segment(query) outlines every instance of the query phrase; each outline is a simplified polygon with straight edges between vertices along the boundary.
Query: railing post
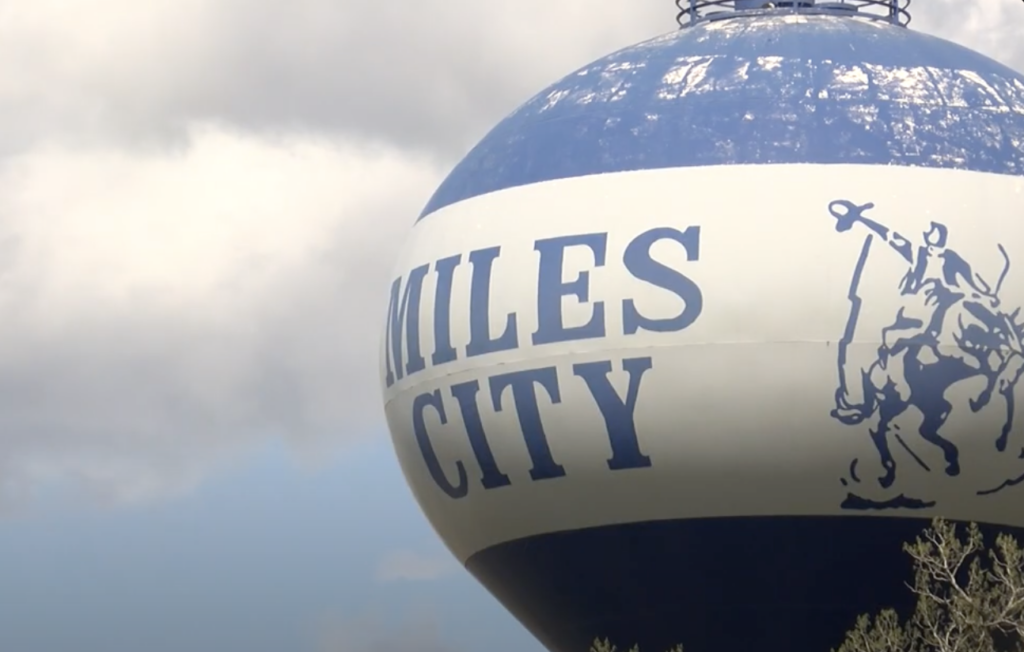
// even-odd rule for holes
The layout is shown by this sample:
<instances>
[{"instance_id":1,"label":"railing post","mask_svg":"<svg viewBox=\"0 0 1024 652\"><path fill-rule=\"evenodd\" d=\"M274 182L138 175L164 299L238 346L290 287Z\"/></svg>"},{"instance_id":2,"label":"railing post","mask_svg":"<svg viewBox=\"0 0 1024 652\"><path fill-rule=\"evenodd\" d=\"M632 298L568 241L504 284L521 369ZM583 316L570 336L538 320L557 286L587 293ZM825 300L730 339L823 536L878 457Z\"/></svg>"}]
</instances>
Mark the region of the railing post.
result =
<instances>
[{"instance_id":1,"label":"railing post","mask_svg":"<svg viewBox=\"0 0 1024 652\"><path fill-rule=\"evenodd\" d=\"M697 18L697 0L690 0L690 22L691 26L696 22Z\"/></svg>"}]
</instances>

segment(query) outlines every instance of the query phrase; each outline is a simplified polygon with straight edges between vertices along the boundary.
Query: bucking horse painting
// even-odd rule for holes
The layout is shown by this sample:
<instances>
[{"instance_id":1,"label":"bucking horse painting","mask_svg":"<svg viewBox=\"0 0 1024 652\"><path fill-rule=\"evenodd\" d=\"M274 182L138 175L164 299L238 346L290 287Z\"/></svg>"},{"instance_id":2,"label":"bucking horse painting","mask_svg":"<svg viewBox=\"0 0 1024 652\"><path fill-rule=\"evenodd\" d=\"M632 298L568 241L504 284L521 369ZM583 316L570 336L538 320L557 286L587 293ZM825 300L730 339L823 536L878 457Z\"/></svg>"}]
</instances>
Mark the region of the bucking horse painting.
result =
<instances>
[{"instance_id":1,"label":"bucking horse painting","mask_svg":"<svg viewBox=\"0 0 1024 652\"><path fill-rule=\"evenodd\" d=\"M894 421L913 407L920 413L918 434L925 443L938 448L945 465L940 471L950 477L961 474L961 451L942 431L957 405L949 399L949 389L958 382L980 377L982 389L965 403L975 413L990 410L1001 411L990 438L996 451L1024 458L1024 450L1007 451L1014 422L1014 390L1024 370L1024 328L1018 320L1020 308L1007 312L999 295L1011 265L1008 253L997 244L1002 270L994 284L986 281L963 256L948 246L948 228L934 221L916 242L865 214L875 206L836 199L828 207L839 233L861 228L867 231L849 289L850 315L838 351L839 383L831 416L845 425L866 427L878 456L881 472L876 485L884 490L894 486L899 472L891 447L900 444L921 467L932 470L893 427ZM906 273L892 292L899 296L891 321L873 336L879 343L876 357L867 364L853 364L847 359L861 313L861 283L874 241L884 242L906 265ZM902 496L886 505L850 495L843 507L854 509L876 509L882 507L929 507L935 502ZM995 493L1023 478L1001 478L991 487L977 489L976 494ZM850 468L850 475L859 482L855 459ZM978 432L977 437L989 437L988 433Z\"/></svg>"}]
</instances>

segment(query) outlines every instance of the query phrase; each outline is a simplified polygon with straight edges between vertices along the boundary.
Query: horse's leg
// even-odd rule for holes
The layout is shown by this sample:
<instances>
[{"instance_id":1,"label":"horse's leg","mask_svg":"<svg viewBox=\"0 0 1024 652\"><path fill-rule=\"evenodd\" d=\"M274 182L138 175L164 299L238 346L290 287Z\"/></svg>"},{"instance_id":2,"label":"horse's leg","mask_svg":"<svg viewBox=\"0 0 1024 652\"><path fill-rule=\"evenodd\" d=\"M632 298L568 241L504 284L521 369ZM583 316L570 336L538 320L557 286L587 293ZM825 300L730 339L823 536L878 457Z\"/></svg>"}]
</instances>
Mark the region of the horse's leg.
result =
<instances>
[{"instance_id":1,"label":"horse's leg","mask_svg":"<svg viewBox=\"0 0 1024 652\"><path fill-rule=\"evenodd\" d=\"M1012 428L1015 409L1015 386L1022 372L1021 358L1017 355L1013 355L1001 369L993 384L998 387L1000 393L1006 401L1006 420L1003 425L1000 437L996 441L997 451L1004 452L1007 445L1009 434ZM1009 375L1004 376L1009 370L1010 363L1014 365Z\"/></svg>"},{"instance_id":2,"label":"horse's leg","mask_svg":"<svg viewBox=\"0 0 1024 652\"><path fill-rule=\"evenodd\" d=\"M1005 451L1008 441L1008 437L1013 425L1015 406L1014 388L1012 386L1002 393L1006 401L1006 419L1002 429L1000 437L996 440L996 447L999 452Z\"/></svg>"},{"instance_id":3,"label":"horse's leg","mask_svg":"<svg viewBox=\"0 0 1024 652\"><path fill-rule=\"evenodd\" d=\"M927 405L918 405L922 410L924 418L919 429L920 434L925 440L942 449L947 463L946 473L950 476L958 476L960 471L959 462L959 451L953 443L939 435L939 430L945 423L949 416L952 406L949 402L942 398L935 401L929 401Z\"/></svg>"},{"instance_id":4,"label":"horse's leg","mask_svg":"<svg viewBox=\"0 0 1024 652\"><path fill-rule=\"evenodd\" d=\"M881 463L886 473L878 480L882 488L889 488L896 479L896 465L889 446L888 436L892 420L906 409L907 405L903 403L894 404L889 401L882 401L879 406L879 420L876 426L868 431L879 454Z\"/></svg>"}]
</instances>

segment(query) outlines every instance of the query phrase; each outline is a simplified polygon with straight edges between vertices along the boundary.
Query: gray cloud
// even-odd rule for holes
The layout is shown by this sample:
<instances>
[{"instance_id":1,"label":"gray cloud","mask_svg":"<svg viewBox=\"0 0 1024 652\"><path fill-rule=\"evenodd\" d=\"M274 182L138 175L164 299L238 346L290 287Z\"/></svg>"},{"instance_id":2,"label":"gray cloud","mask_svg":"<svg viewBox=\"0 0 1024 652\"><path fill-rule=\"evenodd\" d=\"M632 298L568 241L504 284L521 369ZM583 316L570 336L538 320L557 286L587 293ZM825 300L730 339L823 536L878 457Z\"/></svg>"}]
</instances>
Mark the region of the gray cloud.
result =
<instances>
[{"instance_id":1,"label":"gray cloud","mask_svg":"<svg viewBox=\"0 0 1024 652\"><path fill-rule=\"evenodd\" d=\"M300 0L254 3L243 0L152 0L143 4L119 0L37 1L6 12L0 30L0 144L9 150L29 146L41 138L118 140L136 145L178 143L192 120L219 121L266 132L331 132L349 138L377 140L430 152L450 164L501 117L550 82L610 51L673 29L675 7L670 0L640 3L588 0L489 2L470 0ZM1024 14L1019 2L934 1L914 4L915 27L973 47L1019 68L1024 67L1024 43L1018 35Z\"/></svg>"},{"instance_id":2,"label":"gray cloud","mask_svg":"<svg viewBox=\"0 0 1024 652\"><path fill-rule=\"evenodd\" d=\"M980 52L1018 70L1024 70L1024 39L1020 38L1024 30L1024 4L1014 0L989 0L981 1L959 0L930 0L914 2L911 7L914 18L912 27L920 31L942 37Z\"/></svg>"},{"instance_id":3,"label":"gray cloud","mask_svg":"<svg viewBox=\"0 0 1024 652\"><path fill-rule=\"evenodd\" d=\"M0 75L12 81L0 86L0 121L9 147L18 147L58 128L77 138L126 138L144 143L179 137L183 127L193 120L221 120L256 130L321 131L421 148L449 157L465 150L504 114L557 77L607 51L674 27L672 2L644 4L569 0L556 3L534 0L498 3L469 0L296 0L256 3L243 0L173 1L80 0L71 4L45 0L20 7L0 33Z\"/></svg>"},{"instance_id":4,"label":"gray cloud","mask_svg":"<svg viewBox=\"0 0 1024 652\"><path fill-rule=\"evenodd\" d=\"M674 28L675 5L669 0L636 3L590 0L487 2L472 0L296 0L256 3L239 0L152 0L143 4L119 0L37 1L7 12L0 26L0 142L8 151L26 147L45 137L89 142L112 140L137 146L180 144L187 126L196 120L218 121L269 133L331 133L347 138L375 140L428 152L450 165L500 118L550 82L608 52ZM1024 43L1017 34L1024 21L1024 6L1010 0L971 3L956 0L914 3L915 28L955 40L1019 68L1024 67Z\"/></svg>"}]
</instances>

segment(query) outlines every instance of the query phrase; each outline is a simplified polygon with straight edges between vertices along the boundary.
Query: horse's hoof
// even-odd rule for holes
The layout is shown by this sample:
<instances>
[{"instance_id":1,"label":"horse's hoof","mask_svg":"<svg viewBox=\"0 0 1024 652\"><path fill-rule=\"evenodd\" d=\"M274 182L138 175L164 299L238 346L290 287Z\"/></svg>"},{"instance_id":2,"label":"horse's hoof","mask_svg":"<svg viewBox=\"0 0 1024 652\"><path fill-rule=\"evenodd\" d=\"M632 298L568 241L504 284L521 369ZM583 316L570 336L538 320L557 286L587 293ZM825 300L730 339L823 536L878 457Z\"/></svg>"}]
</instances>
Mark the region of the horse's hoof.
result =
<instances>
[{"instance_id":1,"label":"horse's hoof","mask_svg":"<svg viewBox=\"0 0 1024 652\"><path fill-rule=\"evenodd\" d=\"M946 470L947 476L958 476L960 473L960 469L958 461L953 461L947 466Z\"/></svg>"}]
</instances>

